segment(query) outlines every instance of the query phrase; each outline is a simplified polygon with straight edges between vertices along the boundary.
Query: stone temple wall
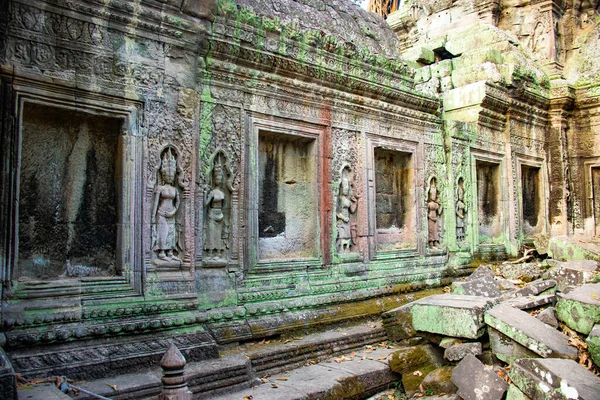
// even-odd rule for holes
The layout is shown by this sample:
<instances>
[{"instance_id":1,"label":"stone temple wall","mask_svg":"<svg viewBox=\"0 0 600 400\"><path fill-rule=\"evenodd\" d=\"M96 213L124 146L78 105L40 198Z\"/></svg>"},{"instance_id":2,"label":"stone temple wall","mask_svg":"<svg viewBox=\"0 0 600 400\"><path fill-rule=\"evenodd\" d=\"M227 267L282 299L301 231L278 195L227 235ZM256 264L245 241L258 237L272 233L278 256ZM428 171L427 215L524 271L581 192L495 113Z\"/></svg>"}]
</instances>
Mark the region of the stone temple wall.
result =
<instances>
[{"instance_id":1,"label":"stone temple wall","mask_svg":"<svg viewBox=\"0 0 600 400\"><path fill-rule=\"evenodd\" d=\"M478 22L440 41L431 33L432 48L416 43L409 18L431 24L417 14L388 24L346 1L320 2L145 0L140 2L0 0L0 41L1 185L2 324L4 348L15 368L29 376L63 374L76 378L116 374L156 363L173 340L189 361L218 356L218 346L380 313L443 286L467 271L470 260L516 255L521 244L553 230L565 207L552 179L568 160L578 139L561 129L587 129L571 117L584 108L573 108L573 99L588 87L559 86L493 23L494 9L460 5ZM579 164L569 174L595 174L594 164ZM482 29L490 49L479 47Z\"/></svg>"}]
</instances>

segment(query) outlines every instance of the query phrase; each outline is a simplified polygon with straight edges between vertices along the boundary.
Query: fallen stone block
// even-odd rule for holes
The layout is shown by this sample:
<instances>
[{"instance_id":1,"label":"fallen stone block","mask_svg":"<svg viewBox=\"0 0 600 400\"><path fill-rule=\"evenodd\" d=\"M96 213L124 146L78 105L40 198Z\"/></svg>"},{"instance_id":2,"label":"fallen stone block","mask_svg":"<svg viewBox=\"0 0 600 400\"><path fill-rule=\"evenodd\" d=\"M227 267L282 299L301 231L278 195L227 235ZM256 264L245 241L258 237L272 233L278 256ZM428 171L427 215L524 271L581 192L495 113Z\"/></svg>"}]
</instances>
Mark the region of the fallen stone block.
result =
<instances>
[{"instance_id":1,"label":"fallen stone block","mask_svg":"<svg viewBox=\"0 0 600 400\"><path fill-rule=\"evenodd\" d=\"M568 345L568 337L540 321L527 313L512 307L503 303L486 312L485 315L485 322L491 327L504 334L535 353L543 357L567 358L576 359L578 354L577 349Z\"/></svg>"},{"instance_id":2,"label":"fallen stone block","mask_svg":"<svg viewBox=\"0 0 600 400\"><path fill-rule=\"evenodd\" d=\"M451 380L452 375L453 367L449 366L444 366L436 369L432 371L423 379L422 383L423 387L426 391L429 390L435 393L443 393L452 394L456 393L458 389Z\"/></svg>"},{"instance_id":3,"label":"fallen stone block","mask_svg":"<svg viewBox=\"0 0 600 400\"><path fill-rule=\"evenodd\" d=\"M547 295L539 296L518 297L509 299L502 302L515 308L522 310L526 310L535 308L540 307L544 305L550 304L554 304L556 301L556 295L552 294Z\"/></svg>"},{"instance_id":4,"label":"fallen stone block","mask_svg":"<svg viewBox=\"0 0 600 400\"><path fill-rule=\"evenodd\" d=\"M452 283L452 293L460 295L480 296L489 297L498 297L501 293L501 292L494 278L489 276L482 276L482 277L465 281L457 281Z\"/></svg>"},{"instance_id":5,"label":"fallen stone block","mask_svg":"<svg viewBox=\"0 0 600 400\"><path fill-rule=\"evenodd\" d=\"M563 291L567 286L574 285L578 286L590 282L594 275L594 271L598 270L600 265L597 261L589 260L581 260L562 262L554 260L548 260L548 264L553 267L544 275L548 278L556 280L558 291Z\"/></svg>"},{"instance_id":6,"label":"fallen stone block","mask_svg":"<svg viewBox=\"0 0 600 400\"><path fill-rule=\"evenodd\" d=\"M502 267L502 276L507 279L512 280L520 279L524 282L530 282L540 278L546 269L545 267L537 262L531 263L507 264Z\"/></svg>"},{"instance_id":7,"label":"fallen stone block","mask_svg":"<svg viewBox=\"0 0 600 400\"><path fill-rule=\"evenodd\" d=\"M482 344L478 342L472 343L466 343L456 344L449 347L445 350L444 354L444 358L450 361L457 361L461 360L469 354L474 356L478 356L482 354Z\"/></svg>"},{"instance_id":8,"label":"fallen stone block","mask_svg":"<svg viewBox=\"0 0 600 400\"><path fill-rule=\"evenodd\" d=\"M542 399L565 400L569 399L596 400L600 399L600 379L591 372L573 360L557 359L537 359L523 359L513 362L509 375L513 383L525 395L535 400Z\"/></svg>"},{"instance_id":9,"label":"fallen stone block","mask_svg":"<svg viewBox=\"0 0 600 400\"><path fill-rule=\"evenodd\" d=\"M586 284L566 294L560 294L556 309L557 318L564 323L570 328L580 333L587 334L591 331L595 324L600 323L600 283L596 284Z\"/></svg>"},{"instance_id":10,"label":"fallen stone block","mask_svg":"<svg viewBox=\"0 0 600 400\"><path fill-rule=\"evenodd\" d=\"M454 369L452 375L452 381L458 388L457 394L465 400L501 400L509 385L495 373L486 368L474 355L467 355Z\"/></svg>"},{"instance_id":11,"label":"fallen stone block","mask_svg":"<svg viewBox=\"0 0 600 400\"><path fill-rule=\"evenodd\" d=\"M554 307L549 307L539 313L536 317L538 319L548 325L552 326L553 328L557 328L559 324L555 314Z\"/></svg>"},{"instance_id":12,"label":"fallen stone block","mask_svg":"<svg viewBox=\"0 0 600 400\"><path fill-rule=\"evenodd\" d=\"M539 355L528 349L514 340L493 328L488 326L488 334L491 348L496 358L508 364L512 364L516 360L522 358L538 358Z\"/></svg>"},{"instance_id":13,"label":"fallen stone block","mask_svg":"<svg viewBox=\"0 0 600 400\"><path fill-rule=\"evenodd\" d=\"M592 360L596 365L596 366L600 366L600 324L595 326L587 337L586 342L588 346L588 350L591 356Z\"/></svg>"},{"instance_id":14,"label":"fallen stone block","mask_svg":"<svg viewBox=\"0 0 600 400\"><path fill-rule=\"evenodd\" d=\"M402 382L405 392L410 396L416 392L424 379L430 372L442 366L444 362L441 351L437 348L429 344L400 349L394 352L388 356L388 365L391 370L402 375Z\"/></svg>"},{"instance_id":15,"label":"fallen stone block","mask_svg":"<svg viewBox=\"0 0 600 400\"><path fill-rule=\"evenodd\" d=\"M388 363L391 370L397 373L404 374L418 369L428 365L431 365L437 368L443 365L444 363L441 351L433 346L428 344L422 345L399 349L395 351L388 356Z\"/></svg>"},{"instance_id":16,"label":"fallen stone block","mask_svg":"<svg viewBox=\"0 0 600 400\"><path fill-rule=\"evenodd\" d=\"M514 294L515 297L519 297L534 296L539 294L543 292L556 286L556 281L552 279L545 280L543 279L539 279L532 282L520 289L516 292Z\"/></svg>"},{"instance_id":17,"label":"fallen stone block","mask_svg":"<svg viewBox=\"0 0 600 400\"><path fill-rule=\"evenodd\" d=\"M483 319L483 315L485 311L493 306L493 301L489 298L478 296L467 296L448 294L442 294L424 298L414 302L411 311L413 322L413 326L416 330L440 334L446 336L470 338L476 339L485 333L485 325Z\"/></svg>"},{"instance_id":18,"label":"fallen stone block","mask_svg":"<svg viewBox=\"0 0 600 400\"><path fill-rule=\"evenodd\" d=\"M413 327L411 309L413 303L410 303L382 313L383 325L390 340L399 341L411 338L416 335L416 331Z\"/></svg>"},{"instance_id":19,"label":"fallen stone block","mask_svg":"<svg viewBox=\"0 0 600 400\"><path fill-rule=\"evenodd\" d=\"M489 277L493 279L495 278L495 274L494 271L490 265L481 265L470 275L465 279L466 281L473 280L485 277Z\"/></svg>"},{"instance_id":20,"label":"fallen stone block","mask_svg":"<svg viewBox=\"0 0 600 400\"><path fill-rule=\"evenodd\" d=\"M515 385L511 383L507 392L506 396L506 400L532 400L527 396Z\"/></svg>"}]
</instances>

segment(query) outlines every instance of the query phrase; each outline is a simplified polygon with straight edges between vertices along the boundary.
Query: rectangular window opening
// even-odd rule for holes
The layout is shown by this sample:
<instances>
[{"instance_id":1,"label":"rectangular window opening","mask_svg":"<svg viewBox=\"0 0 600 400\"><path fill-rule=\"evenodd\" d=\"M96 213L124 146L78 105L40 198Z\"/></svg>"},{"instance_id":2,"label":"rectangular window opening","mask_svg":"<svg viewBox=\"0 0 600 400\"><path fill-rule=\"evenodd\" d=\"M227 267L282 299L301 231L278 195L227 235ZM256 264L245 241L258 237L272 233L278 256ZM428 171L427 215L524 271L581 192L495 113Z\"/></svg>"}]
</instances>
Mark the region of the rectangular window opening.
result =
<instances>
[{"instance_id":1,"label":"rectangular window opening","mask_svg":"<svg viewBox=\"0 0 600 400\"><path fill-rule=\"evenodd\" d=\"M412 248L416 247L414 181L414 172L412 158L412 153L392 151L376 147L374 151L375 167L375 194L376 212L377 246L378 250L394 250Z\"/></svg>"}]
</instances>

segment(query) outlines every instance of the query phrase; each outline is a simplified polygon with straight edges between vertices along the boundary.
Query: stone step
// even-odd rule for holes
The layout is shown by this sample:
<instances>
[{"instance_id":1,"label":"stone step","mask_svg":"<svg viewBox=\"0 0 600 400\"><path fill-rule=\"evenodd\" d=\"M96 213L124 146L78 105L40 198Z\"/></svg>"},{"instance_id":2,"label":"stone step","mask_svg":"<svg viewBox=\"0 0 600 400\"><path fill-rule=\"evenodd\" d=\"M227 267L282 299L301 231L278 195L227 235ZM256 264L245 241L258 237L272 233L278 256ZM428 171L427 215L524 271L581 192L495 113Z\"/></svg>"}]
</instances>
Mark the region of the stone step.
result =
<instances>
[{"instance_id":1,"label":"stone step","mask_svg":"<svg viewBox=\"0 0 600 400\"><path fill-rule=\"evenodd\" d=\"M335 354L340 354L361 348L367 345L383 341L387 339L385 331L380 325L359 325L353 327L320 333L288 342L276 347L259 349L246 353L252 363L253 368L259 373L276 373L294 367L302 366L308 361L324 357L329 357Z\"/></svg>"},{"instance_id":2,"label":"stone step","mask_svg":"<svg viewBox=\"0 0 600 400\"><path fill-rule=\"evenodd\" d=\"M368 393L374 393L382 387L397 378L388 368L386 373L381 365L387 366L387 362L378 359L384 359L394 350L378 348L372 345L380 343L387 339L381 324L370 323L351 327L337 329L309 335L304 337L244 344L216 359L211 359L188 363L185 369L189 388L194 394L194 398L212 398L222 394L235 392L239 394L263 383L260 378L271 375L282 374L288 376L290 371L320 364L332 367L337 371L355 361L355 366L347 372L338 372L336 376L346 379L363 374L356 382L374 380L366 386L373 389ZM160 380L163 371L158 366L139 373L122 375L79 383L78 386L97 394L116 400L153 398L160 393L162 386ZM77 399L91 399L93 398L80 392ZM278 385L284 381L267 378ZM280 397L273 397L277 393L271 393L271 399ZM340 363L334 361L337 356Z\"/></svg>"},{"instance_id":3,"label":"stone step","mask_svg":"<svg viewBox=\"0 0 600 400\"><path fill-rule=\"evenodd\" d=\"M211 395L211 400L240 400L248 397L254 400L299 400L308 399L312 400L329 399L354 399L365 398L374 394L387 387L401 377L391 371L387 362L387 357L395 350L383 348L379 348L371 352L356 351L352 357L340 362L333 360L299 368L280 374L271 376L253 387L213 397Z\"/></svg>"}]
</instances>

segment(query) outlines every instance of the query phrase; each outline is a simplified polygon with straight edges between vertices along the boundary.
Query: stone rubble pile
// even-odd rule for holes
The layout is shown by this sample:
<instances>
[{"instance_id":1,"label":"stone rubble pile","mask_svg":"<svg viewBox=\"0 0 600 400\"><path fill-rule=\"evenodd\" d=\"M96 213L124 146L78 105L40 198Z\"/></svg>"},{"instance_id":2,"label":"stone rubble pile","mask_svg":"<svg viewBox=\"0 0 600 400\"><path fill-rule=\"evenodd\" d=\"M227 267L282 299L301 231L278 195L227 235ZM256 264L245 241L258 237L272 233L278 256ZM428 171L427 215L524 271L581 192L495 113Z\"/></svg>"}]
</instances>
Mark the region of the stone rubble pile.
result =
<instances>
[{"instance_id":1,"label":"stone rubble pile","mask_svg":"<svg viewBox=\"0 0 600 400\"><path fill-rule=\"evenodd\" d=\"M402 348L389 356L390 369L402 375L402 384L407 395L430 399L445 399L484 400L569 399L600 400L600 377L596 375L600 370L600 282L600 263L593 261L578 261L562 262L548 260L543 262L498 266L498 276L491 266L481 266L467 278L452 285L451 292L427 297L386 312L382 316L389 339L406 343L422 337L420 344Z\"/></svg>"}]
</instances>

